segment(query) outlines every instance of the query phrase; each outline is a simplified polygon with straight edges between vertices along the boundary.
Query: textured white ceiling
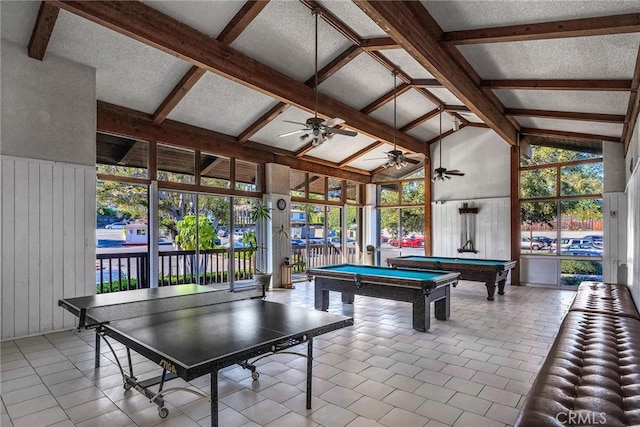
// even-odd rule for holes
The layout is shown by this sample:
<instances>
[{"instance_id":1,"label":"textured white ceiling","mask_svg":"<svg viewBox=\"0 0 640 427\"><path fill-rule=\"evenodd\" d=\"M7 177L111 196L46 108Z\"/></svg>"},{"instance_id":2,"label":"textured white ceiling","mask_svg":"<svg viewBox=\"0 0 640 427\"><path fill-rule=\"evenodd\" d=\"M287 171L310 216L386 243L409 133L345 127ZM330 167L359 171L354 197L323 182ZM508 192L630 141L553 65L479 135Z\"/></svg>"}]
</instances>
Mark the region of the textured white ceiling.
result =
<instances>
[{"instance_id":1,"label":"textured white ceiling","mask_svg":"<svg viewBox=\"0 0 640 427\"><path fill-rule=\"evenodd\" d=\"M393 49L391 50L385 50L379 53L381 56L385 57L398 67L403 72L413 79L431 79L435 77L430 73L403 49Z\"/></svg>"},{"instance_id":2,"label":"textured white ceiling","mask_svg":"<svg viewBox=\"0 0 640 427\"><path fill-rule=\"evenodd\" d=\"M599 123L570 120L564 120L544 118L516 117L517 121L524 127L573 132L589 134L612 136L619 136L622 130L622 124L604 123Z\"/></svg>"},{"instance_id":3,"label":"textured white ceiling","mask_svg":"<svg viewBox=\"0 0 640 427\"><path fill-rule=\"evenodd\" d=\"M558 111L567 111L608 114L626 114L627 107L629 102L629 92L600 91L596 92L585 91L515 90L501 89L494 91L499 100L508 108L516 108Z\"/></svg>"},{"instance_id":4,"label":"textured white ceiling","mask_svg":"<svg viewBox=\"0 0 640 427\"><path fill-rule=\"evenodd\" d=\"M96 68L97 99L152 114L190 67L188 63L74 15L61 10L46 55L55 54ZM630 34L460 46L460 51L483 79L632 79L636 65L640 33ZM231 46L246 55L301 82L312 78L314 71L314 18L309 8L296 0L272 0ZM426 1L422 2L444 31L458 30L640 12L640 1ZM278 101L244 86L208 72L169 115L170 119L237 136ZM508 90L493 91L506 108L536 109L625 115L628 109L629 92ZM319 85L320 92L358 111L393 89L393 77L388 69L364 52ZM143 0L147 4L212 37L216 37L245 3L241 0L221 1L169 1ZM1 34L3 38L25 46L29 43L40 1L0 1ZM250 140L295 152L306 145L296 134L285 138L278 137L299 127L283 120L302 122L314 114L291 107L254 135ZM344 0L323 0L318 3L362 38L387 37L386 33L352 2ZM528 127L620 137L623 125L592 122L517 117L518 124ZM310 151L307 155L337 163L375 142L370 137L360 134L354 138L339 136ZM345 37L323 20L319 18L319 69L352 45ZM398 96L397 128L437 107L415 89ZM379 51L412 79L434 78L411 55L401 49ZM348 166L372 170L382 165L391 145L379 147ZM438 117L409 130L408 134L421 141L433 140L439 133ZM393 103L389 102L371 113L372 117L393 126ZM427 89L444 104L463 105L449 89ZM468 127L446 138L446 142L494 131ZM473 123L483 123L475 113L458 113ZM444 113L442 131L451 130L451 115Z\"/></svg>"},{"instance_id":5,"label":"textured white ceiling","mask_svg":"<svg viewBox=\"0 0 640 427\"><path fill-rule=\"evenodd\" d=\"M231 46L243 53L275 69L300 81L305 81L314 76L315 40L315 19L310 9L296 1L271 1L251 24L242 33ZM320 69L348 47L350 43L322 19L318 19L318 68Z\"/></svg>"},{"instance_id":6,"label":"textured white ceiling","mask_svg":"<svg viewBox=\"0 0 640 427\"><path fill-rule=\"evenodd\" d=\"M431 101L414 89L411 89L397 96L397 127L398 129L422 115L423 115L437 107ZM393 99L371 113L370 116L375 118L393 127L393 118L394 106Z\"/></svg>"},{"instance_id":7,"label":"textured white ceiling","mask_svg":"<svg viewBox=\"0 0 640 427\"><path fill-rule=\"evenodd\" d=\"M614 0L564 1L517 0L513 1L467 1L422 1L422 3L436 20L444 31L449 31L521 24L582 18L640 12L640 5L637 0L625 1Z\"/></svg>"},{"instance_id":8,"label":"textured white ceiling","mask_svg":"<svg viewBox=\"0 0 640 427\"><path fill-rule=\"evenodd\" d=\"M277 103L274 99L232 81L211 73L206 73L186 95L183 99L169 115L169 119L178 121L230 135L237 136Z\"/></svg>"},{"instance_id":9,"label":"textured white ceiling","mask_svg":"<svg viewBox=\"0 0 640 427\"><path fill-rule=\"evenodd\" d=\"M319 85L320 92L340 101L356 109L360 110L393 88L393 79L390 71L366 54L360 54L353 60L339 70L327 80Z\"/></svg>"},{"instance_id":10,"label":"textured white ceiling","mask_svg":"<svg viewBox=\"0 0 640 427\"><path fill-rule=\"evenodd\" d=\"M153 113L175 85L190 67L187 63L159 50L137 42L132 39L100 26L61 9L48 48L49 52L96 68L96 89L97 99L147 113Z\"/></svg>"},{"instance_id":11,"label":"textured white ceiling","mask_svg":"<svg viewBox=\"0 0 640 427\"><path fill-rule=\"evenodd\" d=\"M244 2L235 0L228 1L218 0L215 1L215 7L208 1L176 1L140 0L145 4L172 17L181 22L199 31L212 37L216 38L234 16L243 6Z\"/></svg>"},{"instance_id":12,"label":"textured white ceiling","mask_svg":"<svg viewBox=\"0 0 640 427\"><path fill-rule=\"evenodd\" d=\"M341 1L331 0L327 1L323 0L318 2L322 7L327 9L330 13L339 19L352 29L362 38L385 37L388 35L351 1Z\"/></svg>"},{"instance_id":13,"label":"textured white ceiling","mask_svg":"<svg viewBox=\"0 0 640 427\"><path fill-rule=\"evenodd\" d=\"M368 146L375 141L371 138L360 133L354 137L350 137L341 135L335 135L328 141L316 147L309 152L310 156L338 163Z\"/></svg>"},{"instance_id":14,"label":"textured white ceiling","mask_svg":"<svg viewBox=\"0 0 640 427\"><path fill-rule=\"evenodd\" d=\"M483 79L631 79L633 75L640 42L640 34L614 35L515 42L459 46L459 50Z\"/></svg>"}]
</instances>

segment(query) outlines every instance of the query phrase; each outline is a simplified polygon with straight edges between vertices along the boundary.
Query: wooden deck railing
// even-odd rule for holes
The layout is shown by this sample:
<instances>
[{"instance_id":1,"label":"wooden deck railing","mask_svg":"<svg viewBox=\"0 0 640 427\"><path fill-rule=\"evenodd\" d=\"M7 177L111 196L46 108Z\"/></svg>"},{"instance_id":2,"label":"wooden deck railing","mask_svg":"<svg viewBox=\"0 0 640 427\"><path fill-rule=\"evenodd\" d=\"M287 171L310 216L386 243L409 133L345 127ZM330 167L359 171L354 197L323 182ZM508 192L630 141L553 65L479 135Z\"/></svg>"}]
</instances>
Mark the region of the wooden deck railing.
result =
<instances>
[{"instance_id":1,"label":"wooden deck railing","mask_svg":"<svg viewBox=\"0 0 640 427\"><path fill-rule=\"evenodd\" d=\"M168 286L186 283L199 283L205 285L229 283L228 273L230 258L234 263L234 281L251 280L255 271L256 252L249 249L237 249L232 252L231 258L227 248L217 248L215 249L201 250L197 260L194 250L185 250L163 251L159 253L158 272L159 286ZM98 293L145 288L149 288L149 260L147 252L127 252L123 253L96 254L96 285ZM333 245L312 245L308 247L292 245L290 259L293 273L304 273L308 268L343 262L342 251ZM358 251L355 246L349 246L346 256L346 262L357 263Z\"/></svg>"}]
</instances>

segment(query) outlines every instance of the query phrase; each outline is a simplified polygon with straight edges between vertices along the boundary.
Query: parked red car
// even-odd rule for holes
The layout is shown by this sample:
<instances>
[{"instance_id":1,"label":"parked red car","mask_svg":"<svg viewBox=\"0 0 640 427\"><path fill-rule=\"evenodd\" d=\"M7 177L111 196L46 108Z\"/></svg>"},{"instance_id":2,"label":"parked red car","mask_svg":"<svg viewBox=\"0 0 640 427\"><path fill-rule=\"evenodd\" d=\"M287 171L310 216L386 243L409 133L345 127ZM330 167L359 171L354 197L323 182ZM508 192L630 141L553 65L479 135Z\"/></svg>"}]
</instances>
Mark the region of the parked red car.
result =
<instances>
[{"instance_id":1,"label":"parked red car","mask_svg":"<svg viewBox=\"0 0 640 427\"><path fill-rule=\"evenodd\" d=\"M411 247L416 248L424 245L424 237L415 235L414 236L404 237L401 241L402 247ZM388 243L392 246L398 247L399 243L397 239L391 239Z\"/></svg>"}]
</instances>

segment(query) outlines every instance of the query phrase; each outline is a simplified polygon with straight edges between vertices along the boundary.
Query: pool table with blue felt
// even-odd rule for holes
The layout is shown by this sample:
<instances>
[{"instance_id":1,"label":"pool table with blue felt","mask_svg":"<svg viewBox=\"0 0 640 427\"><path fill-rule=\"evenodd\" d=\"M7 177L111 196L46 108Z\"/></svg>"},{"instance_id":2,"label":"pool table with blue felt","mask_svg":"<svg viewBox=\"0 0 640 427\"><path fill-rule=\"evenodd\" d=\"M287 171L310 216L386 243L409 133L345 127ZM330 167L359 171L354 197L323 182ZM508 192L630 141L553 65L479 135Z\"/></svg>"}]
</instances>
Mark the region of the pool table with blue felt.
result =
<instances>
[{"instance_id":1,"label":"pool table with blue felt","mask_svg":"<svg viewBox=\"0 0 640 427\"><path fill-rule=\"evenodd\" d=\"M347 264L341 264L314 268L307 270L308 279L315 278L315 309L326 311L329 306L329 291L342 292L342 303L353 303L355 295L369 296L413 303L413 329L420 331L427 331L430 326L430 302L434 301L435 317L439 320L448 320L450 312L450 285L456 285L460 274L443 271L434 271Z\"/></svg>"},{"instance_id":2,"label":"pool table with blue felt","mask_svg":"<svg viewBox=\"0 0 640 427\"><path fill-rule=\"evenodd\" d=\"M473 259L418 256L401 256L403 257L387 258L387 265L394 267L452 271L460 273L460 280L479 281L484 282L487 289L488 295L487 300L494 301L496 283L499 295L504 295L504 290L505 284L509 271L516 267L516 261L505 260Z\"/></svg>"}]
</instances>

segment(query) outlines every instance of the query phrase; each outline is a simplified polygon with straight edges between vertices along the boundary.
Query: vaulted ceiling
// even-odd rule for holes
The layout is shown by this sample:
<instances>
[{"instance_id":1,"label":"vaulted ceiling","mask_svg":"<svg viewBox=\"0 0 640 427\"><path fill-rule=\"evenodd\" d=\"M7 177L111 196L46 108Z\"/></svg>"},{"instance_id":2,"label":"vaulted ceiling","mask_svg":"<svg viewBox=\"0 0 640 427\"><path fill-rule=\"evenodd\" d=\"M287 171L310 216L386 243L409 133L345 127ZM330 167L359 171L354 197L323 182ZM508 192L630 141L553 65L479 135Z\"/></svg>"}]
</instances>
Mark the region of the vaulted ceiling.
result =
<instances>
[{"instance_id":1,"label":"vaulted ceiling","mask_svg":"<svg viewBox=\"0 0 640 427\"><path fill-rule=\"evenodd\" d=\"M52 53L96 68L98 108L98 156L108 160L107 144L120 144L119 161L137 157L126 153L139 139L257 162L277 162L302 170L365 182L393 176L396 170L381 168L395 141L401 151L430 154L430 145L452 134L454 117L460 124L459 133L470 127L488 128L510 145L520 140L567 147L585 146L608 140L628 146L638 113L640 72L640 1L365 1L142 1L47 1L1 1L2 38L24 45L30 57L44 61ZM316 109L322 118L343 118L343 128L358 132L356 137L337 135L317 147L295 135L279 136L300 129L290 121L304 123ZM317 101L314 75L315 19L312 10L319 11ZM421 165L412 162L402 173Z\"/></svg>"}]
</instances>

